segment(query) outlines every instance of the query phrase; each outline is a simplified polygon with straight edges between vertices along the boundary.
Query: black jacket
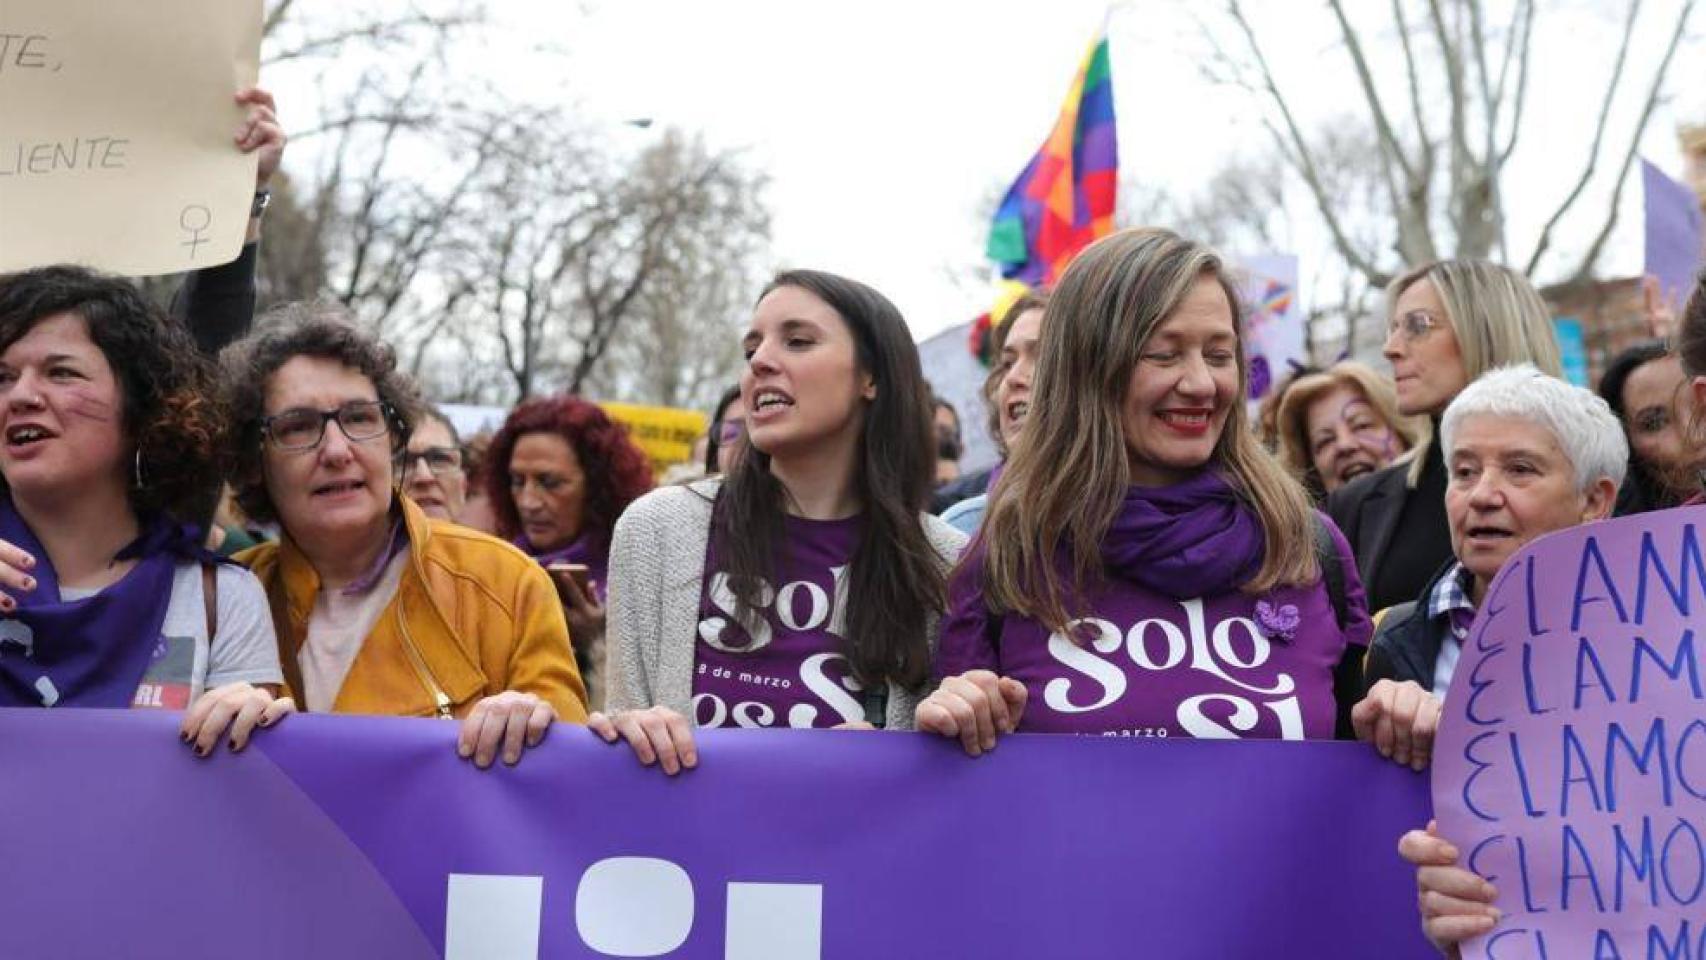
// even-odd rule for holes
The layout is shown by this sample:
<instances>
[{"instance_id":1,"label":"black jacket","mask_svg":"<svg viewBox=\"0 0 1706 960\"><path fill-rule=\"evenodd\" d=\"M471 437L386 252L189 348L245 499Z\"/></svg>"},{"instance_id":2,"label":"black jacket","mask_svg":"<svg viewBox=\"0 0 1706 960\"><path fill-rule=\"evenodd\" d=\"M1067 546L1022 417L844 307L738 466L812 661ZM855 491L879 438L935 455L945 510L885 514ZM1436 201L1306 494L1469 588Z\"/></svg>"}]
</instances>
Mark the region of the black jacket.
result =
<instances>
[{"instance_id":1,"label":"black jacket","mask_svg":"<svg viewBox=\"0 0 1706 960\"><path fill-rule=\"evenodd\" d=\"M1381 621L1370 644L1368 656L1364 669L1365 692L1379 680L1414 681L1427 690L1432 690L1437 659L1451 629L1449 617L1431 618L1427 616L1428 601L1440 580L1457 566L1452 560L1439 569L1416 599L1391 607Z\"/></svg>"},{"instance_id":2,"label":"black jacket","mask_svg":"<svg viewBox=\"0 0 1706 960\"><path fill-rule=\"evenodd\" d=\"M188 273L173 300L170 312L184 321L199 348L211 359L216 359L223 347L246 336L252 327L257 297L256 280L259 243L249 243L242 248L238 257L229 263Z\"/></svg>"}]
</instances>

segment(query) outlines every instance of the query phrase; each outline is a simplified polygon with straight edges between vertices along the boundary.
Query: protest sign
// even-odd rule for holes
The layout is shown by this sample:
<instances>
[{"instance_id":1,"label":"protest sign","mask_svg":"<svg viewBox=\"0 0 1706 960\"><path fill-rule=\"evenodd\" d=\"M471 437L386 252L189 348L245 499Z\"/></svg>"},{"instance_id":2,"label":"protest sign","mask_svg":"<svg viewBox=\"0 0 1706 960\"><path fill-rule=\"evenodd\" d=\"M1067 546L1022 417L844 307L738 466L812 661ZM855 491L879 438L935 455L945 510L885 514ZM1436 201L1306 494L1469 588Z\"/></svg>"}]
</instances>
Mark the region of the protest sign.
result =
<instances>
[{"instance_id":1,"label":"protest sign","mask_svg":"<svg viewBox=\"0 0 1706 960\"><path fill-rule=\"evenodd\" d=\"M176 717L152 712L0 710L1 957L129 956L490 960L625 957L803 960L807 958L1370 958L1418 960L1432 956L1416 921L1413 872L1394 854L1397 836L1427 818L1425 780L1355 743L1160 741L1058 736L1012 736L985 758L966 758L957 743L927 735L836 731L700 731L699 768L670 779L580 727L559 726L516 767L479 771L453 754L456 725L417 719L298 716L260 734L245 754L197 760L176 738Z\"/></svg>"},{"instance_id":2,"label":"protest sign","mask_svg":"<svg viewBox=\"0 0 1706 960\"><path fill-rule=\"evenodd\" d=\"M168 273L227 263L239 254L254 190L256 158L237 151L233 138L245 115L233 95L257 79L261 23L260 0L154 0L148 3L114 3L109 0L8 0L0 6L0 272L67 261L134 276Z\"/></svg>"},{"instance_id":3,"label":"protest sign","mask_svg":"<svg viewBox=\"0 0 1706 960\"><path fill-rule=\"evenodd\" d=\"M631 438L649 457L655 477L660 475L670 467L691 460L693 442L706 431L707 419L703 412L675 408L647 406L616 402L600 402L599 406L615 420L627 426Z\"/></svg>"},{"instance_id":4,"label":"protest sign","mask_svg":"<svg viewBox=\"0 0 1706 960\"><path fill-rule=\"evenodd\" d=\"M1493 932L1463 949L1466 960L1523 958L1623 960L1706 957L1706 734L1700 628L1706 621L1706 508L1693 507L1591 524L1542 537L1509 560L1490 586L1454 673L1435 750L1434 797L1441 834L1463 851L1466 865L1496 885L1503 918Z\"/></svg>"}]
</instances>

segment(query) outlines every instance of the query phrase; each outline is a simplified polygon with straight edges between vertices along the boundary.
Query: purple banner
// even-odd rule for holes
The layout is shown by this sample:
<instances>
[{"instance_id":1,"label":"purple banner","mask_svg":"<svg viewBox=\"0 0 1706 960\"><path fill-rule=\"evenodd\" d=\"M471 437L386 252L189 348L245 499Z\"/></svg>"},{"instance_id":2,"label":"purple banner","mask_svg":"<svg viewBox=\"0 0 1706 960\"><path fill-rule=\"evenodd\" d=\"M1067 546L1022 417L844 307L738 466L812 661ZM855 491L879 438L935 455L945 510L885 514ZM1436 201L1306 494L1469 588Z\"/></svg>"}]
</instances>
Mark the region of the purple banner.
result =
<instances>
[{"instance_id":1,"label":"purple banner","mask_svg":"<svg viewBox=\"0 0 1706 960\"><path fill-rule=\"evenodd\" d=\"M1462 949L1465 960L1562 957L1694 960L1706 957L1706 683L1698 631L1706 621L1706 508L1689 507L1585 525L1542 537L1508 560L1490 586L1455 669L1436 746L1434 790L1441 834L1467 853L1466 864L1496 885L1503 918L1494 931Z\"/></svg>"},{"instance_id":2,"label":"purple banner","mask_svg":"<svg viewBox=\"0 0 1706 960\"><path fill-rule=\"evenodd\" d=\"M1425 778L1381 760L1365 744L1124 740L1011 736L993 755L973 761L947 740L897 733L766 731L702 732L700 768L670 780L578 727L559 727L516 768L479 772L453 755L453 725L424 720L298 716L259 736L246 754L198 761L175 738L175 717L150 713L0 710L1 957L464 958L654 956L740 960L897 957L1430 958L1418 930L1413 873L1394 853L1398 836L1428 819Z\"/></svg>"},{"instance_id":3,"label":"purple banner","mask_svg":"<svg viewBox=\"0 0 1706 960\"><path fill-rule=\"evenodd\" d=\"M1702 212L1701 199L1689 187L1670 178L1649 162L1642 160L1642 171L1645 215L1645 273L1658 278L1662 297L1680 312L1694 286L1696 275L1706 260L1706 215Z\"/></svg>"}]
</instances>

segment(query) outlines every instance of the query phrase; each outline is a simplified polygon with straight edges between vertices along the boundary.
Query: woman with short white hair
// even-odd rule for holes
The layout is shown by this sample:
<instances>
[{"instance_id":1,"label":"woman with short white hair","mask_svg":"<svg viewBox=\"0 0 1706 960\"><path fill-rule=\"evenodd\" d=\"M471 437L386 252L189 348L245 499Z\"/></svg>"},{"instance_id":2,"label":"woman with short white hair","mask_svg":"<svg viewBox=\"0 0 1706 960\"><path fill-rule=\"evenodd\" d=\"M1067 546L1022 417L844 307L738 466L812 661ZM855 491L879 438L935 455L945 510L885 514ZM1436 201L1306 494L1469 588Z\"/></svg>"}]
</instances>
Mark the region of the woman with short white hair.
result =
<instances>
[{"instance_id":1,"label":"woman with short white hair","mask_svg":"<svg viewBox=\"0 0 1706 960\"><path fill-rule=\"evenodd\" d=\"M1494 370L1468 386L1446 410L1439 429L1449 476L1445 502L1454 558L1431 581L1416 601L1391 608L1380 621L1366 667L1369 694L1352 712L1358 734L1392 757L1425 767L1444 698L1475 612L1500 568L1527 543L1544 534L1609 517L1627 469L1628 445L1619 421L1603 398L1525 365ZM1478 894L1485 888L1480 878L1458 867L1431 827L1405 837L1401 850L1418 867L1424 928L1439 948L1453 956L1457 942L1490 929L1492 917Z\"/></svg>"},{"instance_id":2,"label":"woman with short white hair","mask_svg":"<svg viewBox=\"0 0 1706 960\"><path fill-rule=\"evenodd\" d=\"M1507 559L1539 535L1609 517L1627 468L1627 443L1617 418L1599 396L1524 364L1492 371L1466 388L1445 412L1439 429L1449 477L1444 500L1454 557L1432 577L1416 599L1378 613L1379 624L1364 672L1369 693L1353 715L1360 731L1370 734L1381 751L1424 766L1439 705L1446 692L1468 628L1489 584Z\"/></svg>"}]
</instances>

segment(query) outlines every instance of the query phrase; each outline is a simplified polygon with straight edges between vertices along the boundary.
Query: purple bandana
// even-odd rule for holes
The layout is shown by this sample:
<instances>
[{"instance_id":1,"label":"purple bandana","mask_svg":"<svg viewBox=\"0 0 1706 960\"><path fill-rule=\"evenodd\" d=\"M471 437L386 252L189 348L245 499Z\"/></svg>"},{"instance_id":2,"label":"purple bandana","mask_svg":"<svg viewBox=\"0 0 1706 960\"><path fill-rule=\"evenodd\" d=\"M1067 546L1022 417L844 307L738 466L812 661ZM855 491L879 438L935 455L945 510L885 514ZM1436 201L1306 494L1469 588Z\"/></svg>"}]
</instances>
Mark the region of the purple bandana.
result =
<instances>
[{"instance_id":1,"label":"purple bandana","mask_svg":"<svg viewBox=\"0 0 1706 960\"><path fill-rule=\"evenodd\" d=\"M1169 487L1130 487L1101 545L1101 555L1110 574L1179 600L1234 591L1260 568L1266 543L1257 515L1216 470L1204 470L1188 480Z\"/></svg>"},{"instance_id":2,"label":"purple bandana","mask_svg":"<svg viewBox=\"0 0 1706 960\"><path fill-rule=\"evenodd\" d=\"M393 522L387 535L388 543L387 548L380 553L371 567L354 581L342 588L341 593L346 596L361 596L371 592L381 581L392 560L396 558L408 544L405 527L402 519L399 515Z\"/></svg>"},{"instance_id":3,"label":"purple bandana","mask_svg":"<svg viewBox=\"0 0 1706 960\"><path fill-rule=\"evenodd\" d=\"M56 572L46 552L8 498L0 498L0 538L35 556L36 589L17 595L18 609L12 616L0 619L0 706L49 706L129 708L157 646L170 597L175 565L180 561L206 557L197 530L160 517L144 525L139 538L117 554L114 561L138 558L140 563L117 582L82 600L62 601Z\"/></svg>"}]
</instances>

